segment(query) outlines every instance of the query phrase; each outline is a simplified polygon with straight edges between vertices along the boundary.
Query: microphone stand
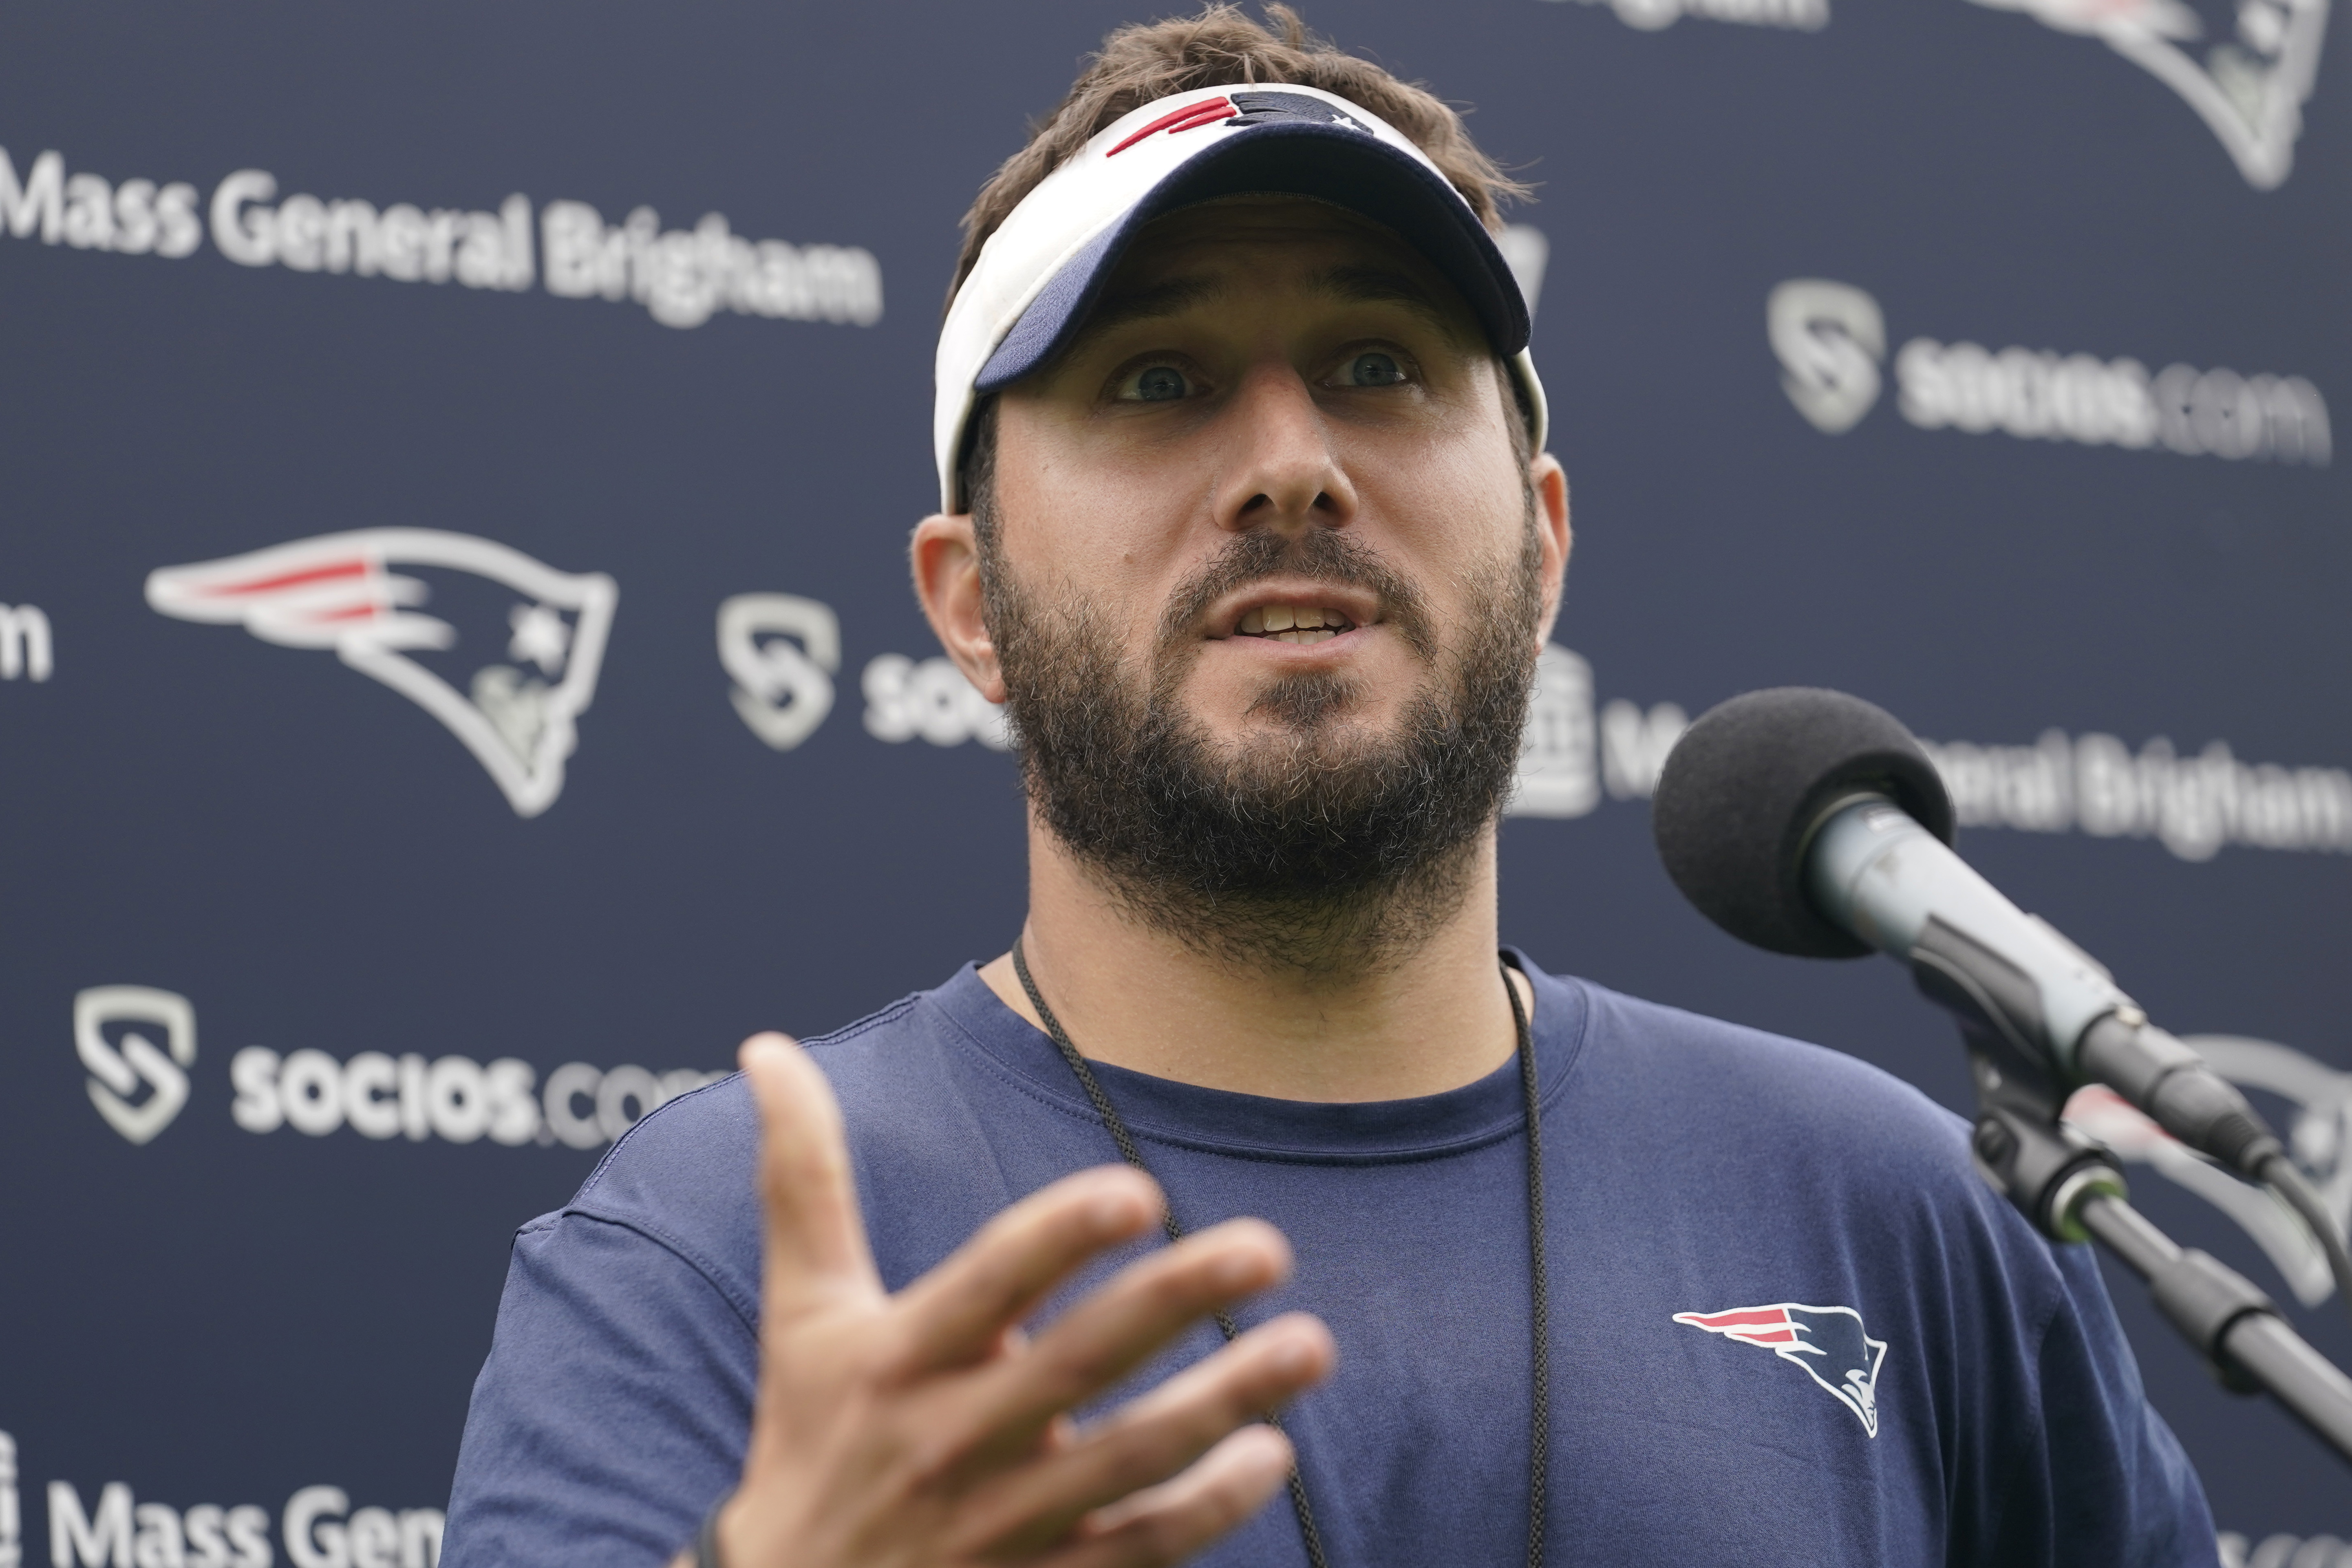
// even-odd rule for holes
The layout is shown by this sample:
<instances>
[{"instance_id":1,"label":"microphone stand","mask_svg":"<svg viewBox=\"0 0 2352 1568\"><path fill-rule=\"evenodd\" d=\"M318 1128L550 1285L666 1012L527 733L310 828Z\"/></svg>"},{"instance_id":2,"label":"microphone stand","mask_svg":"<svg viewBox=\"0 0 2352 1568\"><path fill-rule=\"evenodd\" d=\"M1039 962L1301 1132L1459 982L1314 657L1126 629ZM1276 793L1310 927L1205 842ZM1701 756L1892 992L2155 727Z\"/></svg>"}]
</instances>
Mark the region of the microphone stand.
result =
<instances>
[{"instance_id":1,"label":"microphone stand","mask_svg":"<svg viewBox=\"0 0 2352 1568\"><path fill-rule=\"evenodd\" d=\"M2062 1242L2098 1241L2149 1285L2160 1312L2194 1345L2223 1386L2238 1394L2269 1393L2340 1457L2352 1463L2352 1380L2305 1342L2260 1288L2201 1250L2181 1248L2128 1203L2123 1173L2109 1151L2061 1120L2063 1099L2047 1068L2012 1033L1969 977L1931 961L1914 969L1923 990L1955 1014L1969 1049L1979 1109L1971 1146L1980 1173L2046 1236Z\"/></svg>"}]
</instances>

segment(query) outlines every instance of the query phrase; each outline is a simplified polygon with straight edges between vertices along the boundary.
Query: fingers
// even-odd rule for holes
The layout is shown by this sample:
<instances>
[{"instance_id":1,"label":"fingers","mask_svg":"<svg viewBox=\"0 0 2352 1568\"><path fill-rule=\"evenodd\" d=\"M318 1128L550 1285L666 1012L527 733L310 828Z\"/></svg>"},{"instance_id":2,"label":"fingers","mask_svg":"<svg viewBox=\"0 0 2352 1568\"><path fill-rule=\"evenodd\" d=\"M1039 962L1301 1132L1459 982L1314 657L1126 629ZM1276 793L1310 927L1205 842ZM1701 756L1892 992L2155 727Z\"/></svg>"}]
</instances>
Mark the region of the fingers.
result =
<instances>
[{"instance_id":1,"label":"fingers","mask_svg":"<svg viewBox=\"0 0 2352 1568\"><path fill-rule=\"evenodd\" d=\"M1292 1447L1282 1434L1266 1426L1252 1425L1234 1431L1193 1467L1169 1483L1138 1493L1097 1515L1086 1537L1045 1560L1048 1568L1156 1568L1185 1560L1256 1513L1283 1487L1294 1462Z\"/></svg>"},{"instance_id":2,"label":"fingers","mask_svg":"<svg viewBox=\"0 0 2352 1568\"><path fill-rule=\"evenodd\" d=\"M1161 1194L1149 1177L1127 1167L1112 1166L1082 1172L1055 1183L995 1216L957 1252L898 1297L904 1335L903 1371L918 1373L971 1364L993 1352L1003 1342L1004 1331L1027 1315L1045 1295L1088 1258L1153 1227L1160 1211Z\"/></svg>"},{"instance_id":3,"label":"fingers","mask_svg":"<svg viewBox=\"0 0 2352 1568\"><path fill-rule=\"evenodd\" d=\"M1198 1320L1286 1278L1292 1258L1281 1233L1259 1219L1235 1219L1204 1230L1131 1264L1040 1333L1026 1353L984 1369L975 1391L975 1409L983 1425L1018 1444L1045 1421L1113 1385Z\"/></svg>"},{"instance_id":4,"label":"fingers","mask_svg":"<svg viewBox=\"0 0 2352 1568\"><path fill-rule=\"evenodd\" d=\"M1089 1428L1076 1441L1008 1477L987 1500L981 1536L996 1547L1035 1548L1060 1538L1076 1520L1097 1510L1127 1508L1126 1500L1175 1475L1242 1426L1253 1422L1328 1375L1337 1357L1329 1332L1320 1321L1304 1314L1287 1314L1250 1331L1216 1354L1174 1376Z\"/></svg>"},{"instance_id":5,"label":"fingers","mask_svg":"<svg viewBox=\"0 0 2352 1568\"><path fill-rule=\"evenodd\" d=\"M881 1290L858 1209L840 1111L827 1081L805 1052L784 1036L769 1032L747 1039L738 1056L760 1110L762 1125L761 1184L767 1222L763 1320L783 1322L806 1310L860 1295L880 1298Z\"/></svg>"},{"instance_id":6,"label":"fingers","mask_svg":"<svg viewBox=\"0 0 2352 1568\"><path fill-rule=\"evenodd\" d=\"M1095 1426L1074 1450L1044 1468L1062 1471L1073 1493L1084 1497L1087 1509L1101 1507L1175 1474L1235 1429L1279 1408L1328 1375L1337 1360L1330 1331L1319 1320L1304 1313L1290 1313L1253 1330L1216 1354L1172 1377Z\"/></svg>"}]
</instances>

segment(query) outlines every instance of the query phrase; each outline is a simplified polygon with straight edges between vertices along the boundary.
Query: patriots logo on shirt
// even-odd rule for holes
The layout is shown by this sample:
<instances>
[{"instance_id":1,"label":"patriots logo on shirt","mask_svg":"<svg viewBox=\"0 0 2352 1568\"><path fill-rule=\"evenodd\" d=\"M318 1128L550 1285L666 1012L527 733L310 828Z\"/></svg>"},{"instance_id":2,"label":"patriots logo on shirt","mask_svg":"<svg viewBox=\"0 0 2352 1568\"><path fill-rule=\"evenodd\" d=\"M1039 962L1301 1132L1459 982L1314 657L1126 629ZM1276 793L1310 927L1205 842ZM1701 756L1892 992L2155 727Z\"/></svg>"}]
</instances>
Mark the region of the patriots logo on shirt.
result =
<instances>
[{"instance_id":1,"label":"patriots logo on shirt","mask_svg":"<svg viewBox=\"0 0 2352 1568\"><path fill-rule=\"evenodd\" d=\"M1781 1359L1802 1369L1817 1384L1853 1412L1874 1439L1879 1426L1874 1387L1888 1343L1867 1335L1861 1315L1853 1308L1779 1303L1763 1306L1736 1308L1712 1313L1685 1312L1674 1314L1674 1321L1746 1344L1771 1350Z\"/></svg>"},{"instance_id":2,"label":"patriots logo on shirt","mask_svg":"<svg viewBox=\"0 0 2352 1568\"><path fill-rule=\"evenodd\" d=\"M434 530L385 528L313 536L223 559L158 569L146 581L146 600L161 614L190 621L244 625L256 637L288 647L332 649L346 665L399 691L436 717L484 766L519 816L534 816L552 804L563 788L565 763L577 745L574 721L593 696L617 595L614 579L603 574L565 574L490 540ZM418 607L436 597L468 630ZM486 643L509 661L478 663ZM432 656L459 649L454 662Z\"/></svg>"},{"instance_id":3,"label":"patriots logo on shirt","mask_svg":"<svg viewBox=\"0 0 2352 1568\"><path fill-rule=\"evenodd\" d=\"M1370 128L1348 114L1342 108L1309 95L1277 91L1243 90L1199 100L1166 114L1134 132L1107 152L1105 157L1113 156L1154 135L1164 132L1171 135L1215 124L1242 128L1282 121L1328 124L1371 134Z\"/></svg>"}]
</instances>

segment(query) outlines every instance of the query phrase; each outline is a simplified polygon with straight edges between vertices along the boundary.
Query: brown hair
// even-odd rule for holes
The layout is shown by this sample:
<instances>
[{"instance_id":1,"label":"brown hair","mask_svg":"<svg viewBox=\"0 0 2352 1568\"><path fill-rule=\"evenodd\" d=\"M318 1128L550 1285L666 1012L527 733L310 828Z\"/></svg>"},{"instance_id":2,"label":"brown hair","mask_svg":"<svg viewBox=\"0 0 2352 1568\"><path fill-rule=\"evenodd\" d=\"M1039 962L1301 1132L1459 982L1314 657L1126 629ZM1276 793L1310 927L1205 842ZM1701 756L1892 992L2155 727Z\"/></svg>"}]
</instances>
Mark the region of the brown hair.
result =
<instances>
[{"instance_id":1,"label":"brown hair","mask_svg":"<svg viewBox=\"0 0 2352 1568\"><path fill-rule=\"evenodd\" d=\"M1309 32L1289 5L1267 4L1264 25L1227 0L1214 0L1195 16L1126 25L1109 34L1053 112L1033 127L1030 142L992 174L963 219L963 240L949 300L970 273L984 243L1025 195L1103 128L1146 103L1177 93L1233 85L1285 84L1314 87L1348 99L1383 119L1422 149L1491 229L1500 229L1500 203L1528 196L1528 187L1503 173L1472 141L1457 111L1420 85L1402 81L1377 64L1346 53Z\"/></svg>"}]
</instances>

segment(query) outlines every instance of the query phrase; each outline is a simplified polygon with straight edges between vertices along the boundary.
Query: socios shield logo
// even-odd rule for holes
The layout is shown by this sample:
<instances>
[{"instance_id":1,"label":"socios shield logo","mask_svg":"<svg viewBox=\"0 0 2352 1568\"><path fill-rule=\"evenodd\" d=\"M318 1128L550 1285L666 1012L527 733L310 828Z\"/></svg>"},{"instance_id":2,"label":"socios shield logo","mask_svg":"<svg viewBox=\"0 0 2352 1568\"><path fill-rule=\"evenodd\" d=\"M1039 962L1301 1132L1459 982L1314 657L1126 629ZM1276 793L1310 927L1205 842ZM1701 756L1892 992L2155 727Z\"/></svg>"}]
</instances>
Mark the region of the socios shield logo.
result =
<instances>
[{"instance_id":1,"label":"socios shield logo","mask_svg":"<svg viewBox=\"0 0 2352 1568\"><path fill-rule=\"evenodd\" d=\"M1854 426L1874 406L1883 387L1879 366L1886 347L1883 313L1873 297L1854 286L1825 279L1801 279L1780 282L1768 297L1767 322L1769 343L1783 367L1783 388L1801 415L1825 434L1840 435Z\"/></svg>"},{"instance_id":2,"label":"socios shield logo","mask_svg":"<svg viewBox=\"0 0 2352 1568\"><path fill-rule=\"evenodd\" d=\"M718 614L717 639L720 664L736 683L729 695L740 717L760 740L777 751L789 751L808 738L831 710L835 694L833 679L842 661L838 618L828 606L810 599L784 594L750 594L724 600Z\"/></svg>"},{"instance_id":3,"label":"socios shield logo","mask_svg":"<svg viewBox=\"0 0 2352 1568\"><path fill-rule=\"evenodd\" d=\"M407 696L442 722L484 766L520 816L533 816L551 805L563 788L565 763L576 746L575 721L593 698L618 594L607 574L562 573L501 543L457 533L421 529L374 529L304 539L232 557L158 570L146 580L146 598L156 611L184 620L243 624L257 637L286 647L332 649L344 663ZM417 612L437 589L482 626L470 637L502 647L507 661L480 664L458 685L415 656L478 645L448 619ZM436 584L413 573L443 574Z\"/></svg>"},{"instance_id":4,"label":"socios shield logo","mask_svg":"<svg viewBox=\"0 0 2352 1568\"><path fill-rule=\"evenodd\" d=\"M2147 70L2179 95L2215 132L2248 182L2258 189L2273 189L2288 178L2302 124L2302 108L2313 89L2324 37L2329 0L2240 0L2231 15L2216 12L2210 26L2201 8L2181 0L1975 0L1979 5L2026 12L2053 29L2096 37Z\"/></svg>"},{"instance_id":5,"label":"socios shield logo","mask_svg":"<svg viewBox=\"0 0 2352 1568\"><path fill-rule=\"evenodd\" d=\"M79 1057L91 1075L86 1085L92 1104L110 1127L133 1145L145 1144L168 1126L188 1101L190 1083L185 1069L194 1063L196 1047L193 1006L185 997L171 992L138 985L106 985L83 990L74 998L73 1034ZM110 1039L111 1026L128 1026Z\"/></svg>"}]
</instances>

